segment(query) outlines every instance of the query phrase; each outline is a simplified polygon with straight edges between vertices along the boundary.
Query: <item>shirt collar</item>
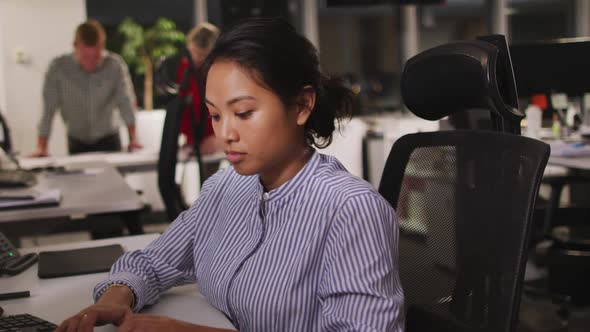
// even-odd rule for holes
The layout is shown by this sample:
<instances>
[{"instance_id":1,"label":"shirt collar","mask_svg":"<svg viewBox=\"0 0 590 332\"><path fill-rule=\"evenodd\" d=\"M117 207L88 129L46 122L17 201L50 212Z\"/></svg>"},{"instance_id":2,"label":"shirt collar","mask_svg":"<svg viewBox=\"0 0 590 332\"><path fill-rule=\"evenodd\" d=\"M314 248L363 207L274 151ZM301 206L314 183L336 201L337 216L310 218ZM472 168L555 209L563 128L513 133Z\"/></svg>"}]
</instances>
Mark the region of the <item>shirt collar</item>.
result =
<instances>
[{"instance_id":1,"label":"shirt collar","mask_svg":"<svg viewBox=\"0 0 590 332\"><path fill-rule=\"evenodd\" d=\"M308 181L312 177L320 163L320 156L315 149L313 149L311 158L307 162L303 168L292 178L277 188L274 189L267 193L264 193L264 189L259 177L257 183L257 192L259 197L267 202L275 201L287 196L291 193L295 191Z\"/></svg>"},{"instance_id":2,"label":"shirt collar","mask_svg":"<svg viewBox=\"0 0 590 332\"><path fill-rule=\"evenodd\" d=\"M98 64L97 63L97 67L96 71L89 73L94 73L100 71L102 68L105 62L105 60L110 53L108 50L102 50L101 53L101 58ZM83 69L79 63L77 58L75 52L72 52L71 55L72 61L76 64L78 69L83 72L88 73Z\"/></svg>"}]
</instances>

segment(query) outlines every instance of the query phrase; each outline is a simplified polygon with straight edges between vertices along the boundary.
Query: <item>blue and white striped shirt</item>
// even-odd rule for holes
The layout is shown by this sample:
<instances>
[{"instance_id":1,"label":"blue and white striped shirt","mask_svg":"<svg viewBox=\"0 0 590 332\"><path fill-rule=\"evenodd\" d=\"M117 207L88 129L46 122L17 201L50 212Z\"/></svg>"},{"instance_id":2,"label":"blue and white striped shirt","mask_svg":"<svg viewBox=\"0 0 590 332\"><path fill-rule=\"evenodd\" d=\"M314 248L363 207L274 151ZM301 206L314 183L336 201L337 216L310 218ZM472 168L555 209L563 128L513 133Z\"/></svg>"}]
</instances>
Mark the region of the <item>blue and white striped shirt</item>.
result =
<instances>
[{"instance_id":1,"label":"blue and white striped shirt","mask_svg":"<svg viewBox=\"0 0 590 332\"><path fill-rule=\"evenodd\" d=\"M398 274L398 223L393 209L368 183L349 174L336 159L316 152L299 173L277 189L265 193L257 176L240 176L231 167L219 172L205 182L200 195L191 208L180 215L164 234L143 250L126 253L114 265L108 279L95 287L95 298L99 297L109 284L122 283L130 286L136 297L136 310L156 302L161 292L175 285L197 282L201 292L211 304L226 314L240 331L403 331L403 294Z\"/></svg>"}]
</instances>

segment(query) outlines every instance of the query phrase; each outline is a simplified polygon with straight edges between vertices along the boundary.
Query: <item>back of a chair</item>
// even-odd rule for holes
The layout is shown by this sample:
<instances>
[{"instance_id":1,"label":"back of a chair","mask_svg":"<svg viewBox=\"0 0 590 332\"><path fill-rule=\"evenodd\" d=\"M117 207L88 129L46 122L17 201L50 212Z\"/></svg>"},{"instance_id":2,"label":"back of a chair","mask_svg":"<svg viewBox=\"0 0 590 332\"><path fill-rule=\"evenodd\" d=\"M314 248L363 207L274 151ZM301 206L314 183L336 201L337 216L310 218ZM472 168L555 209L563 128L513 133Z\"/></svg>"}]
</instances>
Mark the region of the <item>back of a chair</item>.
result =
<instances>
[{"instance_id":1,"label":"back of a chair","mask_svg":"<svg viewBox=\"0 0 590 332\"><path fill-rule=\"evenodd\" d=\"M395 209L400 219L400 275L406 298L407 332L450 331L511 331L517 317L526 254L525 250L533 208L543 171L549 156L549 147L542 142L519 136L492 132L451 131L412 134L404 136L395 143L387 160L379 190ZM443 329L439 321L455 324L452 328Z\"/></svg>"},{"instance_id":2,"label":"back of a chair","mask_svg":"<svg viewBox=\"0 0 590 332\"><path fill-rule=\"evenodd\" d=\"M435 120L463 111L485 109L490 112L493 131L455 131L409 134L396 141L388 157L379 190L395 209L400 219L400 275L406 298L406 328L408 332L478 331L509 332L515 329L518 316L527 245L533 210L543 172L549 156L549 146L543 142L519 136L522 113L518 109L516 88L506 41L502 35L484 36L480 40L450 43L427 50L409 59L402 75L402 94L404 102L411 112L424 119Z\"/></svg>"},{"instance_id":3,"label":"back of a chair","mask_svg":"<svg viewBox=\"0 0 590 332\"><path fill-rule=\"evenodd\" d=\"M165 207L168 218L172 221L183 211L188 207L184 201L179 185L176 182L176 167L177 163L180 122L184 108L186 104L182 97L177 97L171 100L167 106L163 129L158 162L158 185L161 197Z\"/></svg>"},{"instance_id":4,"label":"back of a chair","mask_svg":"<svg viewBox=\"0 0 590 332\"><path fill-rule=\"evenodd\" d=\"M493 35L479 38L496 39L497 46L490 42L482 40L455 42L441 45L425 51L409 59L404 67L401 83L403 101L410 111L419 117L429 120L436 120L463 111L469 111L475 109L484 109L490 111L492 130L509 133L520 134L520 122L525 115L518 109L518 100L516 94L516 85L512 71L509 52L504 38L500 35Z\"/></svg>"},{"instance_id":5,"label":"back of a chair","mask_svg":"<svg viewBox=\"0 0 590 332\"><path fill-rule=\"evenodd\" d=\"M195 183L196 186L202 186L205 179L204 167L200 150L200 144L205 136L205 130L207 119L207 109L205 103L204 98L200 98L200 116L197 120L195 113L192 111L193 97L190 93L184 93L189 86L191 77L197 77L196 81L198 86L200 96L204 96L204 91L202 83L198 77L199 73L192 63L185 72L181 83L176 92L176 96L167 104L158 163L158 184L160 193L165 206L167 215L172 222L180 213L188 208L182 194L181 188L176 182L176 170L178 155L178 146L182 116L186 109L190 108L189 117L191 122L193 138L193 151L198 165L199 173L199 183Z\"/></svg>"}]
</instances>

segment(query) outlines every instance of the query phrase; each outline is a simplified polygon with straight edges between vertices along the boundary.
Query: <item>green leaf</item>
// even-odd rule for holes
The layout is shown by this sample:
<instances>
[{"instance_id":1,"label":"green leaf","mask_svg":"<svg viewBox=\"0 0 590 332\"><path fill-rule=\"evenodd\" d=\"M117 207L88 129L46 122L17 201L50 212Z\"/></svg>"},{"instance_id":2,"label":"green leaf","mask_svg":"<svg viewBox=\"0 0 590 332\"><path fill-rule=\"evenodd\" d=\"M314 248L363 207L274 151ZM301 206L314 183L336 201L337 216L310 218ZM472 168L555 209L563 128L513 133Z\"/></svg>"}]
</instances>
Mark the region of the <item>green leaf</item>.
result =
<instances>
[{"instance_id":1,"label":"green leaf","mask_svg":"<svg viewBox=\"0 0 590 332\"><path fill-rule=\"evenodd\" d=\"M185 34L177 29L175 23L171 20L161 17L150 27L145 28L136 22L132 18L128 17L121 22L117 28L117 32L123 37L123 43L121 51L121 55L128 65L134 68L135 73L139 75L145 74L146 67L142 57L147 55L153 63L163 57L168 57L177 53L179 49L183 47L186 39Z\"/></svg>"}]
</instances>

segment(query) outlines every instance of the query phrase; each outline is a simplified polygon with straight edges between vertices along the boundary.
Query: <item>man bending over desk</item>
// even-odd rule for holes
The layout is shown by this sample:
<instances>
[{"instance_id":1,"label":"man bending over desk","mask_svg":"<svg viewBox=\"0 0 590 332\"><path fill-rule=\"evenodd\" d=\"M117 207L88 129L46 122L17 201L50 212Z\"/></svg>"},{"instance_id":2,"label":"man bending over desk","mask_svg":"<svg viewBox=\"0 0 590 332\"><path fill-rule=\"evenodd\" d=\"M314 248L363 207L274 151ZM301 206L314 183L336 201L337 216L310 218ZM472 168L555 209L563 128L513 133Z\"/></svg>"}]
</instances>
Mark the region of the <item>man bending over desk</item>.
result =
<instances>
[{"instance_id":1,"label":"man bending over desk","mask_svg":"<svg viewBox=\"0 0 590 332\"><path fill-rule=\"evenodd\" d=\"M43 89L43 111L39 127L37 149L31 156L43 157L48 155L48 142L53 118L57 109L60 109L66 128L68 139L68 147L70 154L99 151L122 151L118 127L114 112L117 107L128 129L129 139L129 152L142 147L136 140L135 129L135 117L134 113L135 97L127 66L119 56L105 50L106 33L100 23L94 20L88 20L77 27L74 40L74 52L57 57L51 63L46 73Z\"/></svg>"}]
</instances>

